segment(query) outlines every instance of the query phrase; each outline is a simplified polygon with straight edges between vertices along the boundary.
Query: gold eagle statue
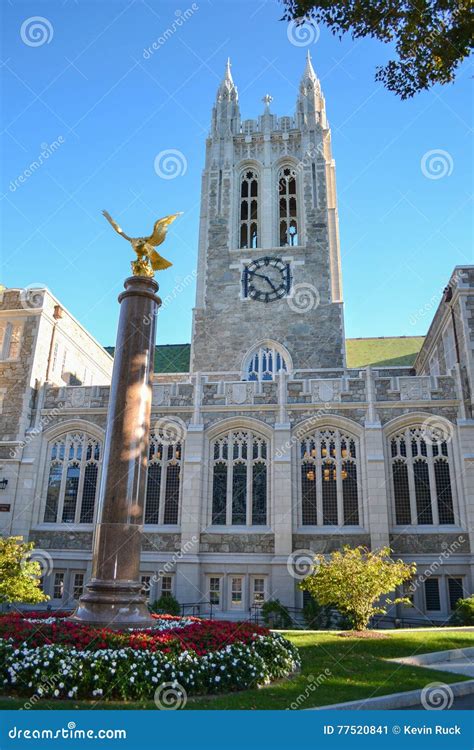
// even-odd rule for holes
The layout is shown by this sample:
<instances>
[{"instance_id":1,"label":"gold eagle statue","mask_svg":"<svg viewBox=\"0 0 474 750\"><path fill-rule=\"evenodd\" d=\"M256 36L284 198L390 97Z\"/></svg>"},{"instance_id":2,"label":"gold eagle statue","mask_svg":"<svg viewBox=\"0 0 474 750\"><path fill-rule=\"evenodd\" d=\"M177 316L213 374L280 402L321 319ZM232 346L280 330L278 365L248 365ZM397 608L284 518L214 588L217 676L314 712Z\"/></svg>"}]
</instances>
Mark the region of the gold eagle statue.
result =
<instances>
[{"instance_id":1,"label":"gold eagle statue","mask_svg":"<svg viewBox=\"0 0 474 750\"><path fill-rule=\"evenodd\" d=\"M137 260L131 262L133 275L141 276L152 277L155 271L163 270L173 265L158 253L154 248L162 244L166 237L168 227L181 213L172 214L157 220L154 225L152 234L148 236L135 238L128 236L105 209L102 213L118 234L119 234L130 243L137 256Z\"/></svg>"}]
</instances>

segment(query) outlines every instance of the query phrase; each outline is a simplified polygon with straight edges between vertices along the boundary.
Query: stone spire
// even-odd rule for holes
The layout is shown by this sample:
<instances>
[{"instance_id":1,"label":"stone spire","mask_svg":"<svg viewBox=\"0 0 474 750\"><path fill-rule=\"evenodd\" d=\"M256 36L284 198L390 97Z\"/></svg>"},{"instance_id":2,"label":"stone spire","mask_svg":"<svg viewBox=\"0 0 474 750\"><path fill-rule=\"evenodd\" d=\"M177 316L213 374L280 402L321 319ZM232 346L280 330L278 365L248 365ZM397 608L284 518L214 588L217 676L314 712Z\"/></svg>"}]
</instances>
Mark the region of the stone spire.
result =
<instances>
[{"instance_id":1,"label":"stone spire","mask_svg":"<svg viewBox=\"0 0 474 750\"><path fill-rule=\"evenodd\" d=\"M216 103L213 109L212 122L212 136L227 137L238 132L240 127L240 113L238 101L238 92L233 80L231 72L231 66L230 57L227 60L224 77L217 91Z\"/></svg>"},{"instance_id":2,"label":"stone spire","mask_svg":"<svg viewBox=\"0 0 474 750\"><path fill-rule=\"evenodd\" d=\"M322 95L320 82L314 70L309 50L307 53L305 69L300 83L296 111L298 126L304 130L313 129L318 123L324 128L328 127L326 117L324 96Z\"/></svg>"}]
</instances>

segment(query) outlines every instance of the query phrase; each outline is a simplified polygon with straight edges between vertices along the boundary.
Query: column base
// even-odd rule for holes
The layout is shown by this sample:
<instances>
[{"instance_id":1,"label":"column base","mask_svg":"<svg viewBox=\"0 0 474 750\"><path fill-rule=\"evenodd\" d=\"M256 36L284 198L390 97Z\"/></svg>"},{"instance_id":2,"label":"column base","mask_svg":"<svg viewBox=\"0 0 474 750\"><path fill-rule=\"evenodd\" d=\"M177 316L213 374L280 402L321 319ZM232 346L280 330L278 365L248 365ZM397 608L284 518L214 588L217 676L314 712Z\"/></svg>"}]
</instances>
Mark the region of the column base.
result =
<instances>
[{"instance_id":1,"label":"column base","mask_svg":"<svg viewBox=\"0 0 474 750\"><path fill-rule=\"evenodd\" d=\"M94 579L86 587L85 593L81 596L76 610L68 619L72 622L113 629L138 628L147 628L153 626L154 620L146 605L145 597L141 593L141 583L134 581L113 581Z\"/></svg>"}]
</instances>

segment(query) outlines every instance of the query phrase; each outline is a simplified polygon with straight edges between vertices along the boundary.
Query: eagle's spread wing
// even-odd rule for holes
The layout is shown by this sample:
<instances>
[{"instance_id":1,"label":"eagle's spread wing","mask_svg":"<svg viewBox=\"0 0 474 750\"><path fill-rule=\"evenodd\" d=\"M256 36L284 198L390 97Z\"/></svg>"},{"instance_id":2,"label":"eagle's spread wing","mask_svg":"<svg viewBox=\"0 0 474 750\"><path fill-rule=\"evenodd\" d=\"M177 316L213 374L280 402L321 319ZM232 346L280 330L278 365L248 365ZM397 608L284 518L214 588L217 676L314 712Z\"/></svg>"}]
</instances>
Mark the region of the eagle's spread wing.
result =
<instances>
[{"instance_id":1,"label":"eagle's spread wing","mask_svg":"<svg viewBox=\"0 0 474 750\"><path fill-rule=\"evenodd\" d=\"M155 271L159 270L163 270L173 265L162 256L154 250L150 250L149 257L153 270Z\"/></svg>"},{"instance_id":2,"label":"eagle's spread wing","mask_svg":"<svg viewBox=\"0 0 474 750\"><path fill-rule=\"evenodd\" d=\"M150 236L146 238L147 243L155 247L163 243L165 239L168 227L181 213L177 213L172 215L167 216L156 221L154 227L153 232Z\"/></svg>"},{"instance_id":3,"label":"eagle's spread wing","mask_svg":"<svg viewBox=\"0 0 474 750\"><path fill-rule=\"evenodd\" d=\"M103 210L102 213L112 226L115 230L115 231L126 239L126 240L131 241L132 237L131 239L128 235L126 235L120 226L111 216L106 210Z\"/></svg>"}]
</instances>

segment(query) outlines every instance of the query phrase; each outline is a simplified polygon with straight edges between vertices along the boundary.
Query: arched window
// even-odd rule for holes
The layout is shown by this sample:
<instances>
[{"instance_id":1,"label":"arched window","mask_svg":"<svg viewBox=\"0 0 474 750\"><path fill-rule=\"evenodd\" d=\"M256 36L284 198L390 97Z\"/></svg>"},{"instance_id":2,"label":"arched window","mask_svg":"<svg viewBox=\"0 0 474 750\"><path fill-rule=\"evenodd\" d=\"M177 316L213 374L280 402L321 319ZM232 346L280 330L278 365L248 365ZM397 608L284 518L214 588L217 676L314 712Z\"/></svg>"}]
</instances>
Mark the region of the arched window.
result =
<instances>
[{"instance_id":1,"label":"arched window","mask_svg":"<svg viewBox=\"0 0 474 750\"><path fill-rule=\"evenodd\" d=\"M258 202L259 198L258 191L258 176L256 171L252 169L248 169L241 173L240 188L240 207L239 230L239 248L257 248L259 239L258 234L258 223L259 217Z\"/></svg>"},{"instance_id":2,"label":"arched window","mask_svg":"<svg viewBox=\"0 0 474 750\"><path fill-rule=\"evenodd\" d=\"M421 427L410 427L392 436L389 441L395 518L396 525L414 525L451 524L455 523L451 475L450 458L447 441L427 434Z\"/></svg>"},{"instance_id":3,"label":"arched window","mask_svg":"<svg viewBox=\"0 0 474 750\"><path fill-rule=\"evenodd\" d=\"M163 439L163 435L152 433L150 439L148 462L144 524L177 524L179 515L180 478L182 459L182 444L178 442L171 444Z\"/></svg>"},{"instance_id":4,"label":"arched window","mask_svg":"<svg viewBox=\"0 0 474 750\"><path fill-rule=\"evenodd\" d=\"M54 440L49 449L49 467L46 503L44 517L44 523L93 523L98 484L98 477L101 460L102 445L100 441L84 432L69 432Z\"/></svg>"},{"instance_id":5,"label":"arched window","mask_svg":"<svg viewBox=\"0 0 474 750\"><path fill-rule=\"evenodd\" d=\"M275 346L269 345L265 345L259 347L248 359L245 368L245 379L252 381L257 381L274 380L277 373L281 370L287 371L288 367L283 354Z\"/></svg>"},{"instance_id":6,"label":"arched window","mask_svg":"<svg viewBox=\"0 0 474 750\"><path fill-rule=\"evenodd\" d=\"M269 448L267 439L248 430L231 431L227 434L215 439L211 444L212 478L212 513L211 524L216 525L248 525L259 526L267 524L267 506L268 484L267 470Z\"/></svg>"},{"instance_id":7,"label":"arched window","mask_svg":"<svg viewBox=\"0 0 474 750\"><path fill-rule=\"evenodd\" d=\"M296 174L294 169L288 166L279 169L278 178L279 202L279 244L281 247L288 246L298 246L297 201L296 184Z\"/></svg>"},{"instance_id":8,"label":"arched window","mask_svg":"<svg viewBox=\"0 0 474 750\"><path fill-rule=\"evenodd\" d=\"M358 444L357 439L335 428L324 428L300 441L301 509L301 525L337 525L358 526L360 522L359 515L358 471Z\"/></svg>"}]
</instances>

